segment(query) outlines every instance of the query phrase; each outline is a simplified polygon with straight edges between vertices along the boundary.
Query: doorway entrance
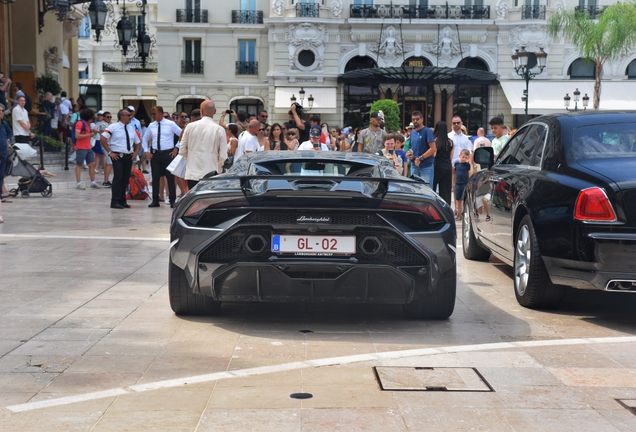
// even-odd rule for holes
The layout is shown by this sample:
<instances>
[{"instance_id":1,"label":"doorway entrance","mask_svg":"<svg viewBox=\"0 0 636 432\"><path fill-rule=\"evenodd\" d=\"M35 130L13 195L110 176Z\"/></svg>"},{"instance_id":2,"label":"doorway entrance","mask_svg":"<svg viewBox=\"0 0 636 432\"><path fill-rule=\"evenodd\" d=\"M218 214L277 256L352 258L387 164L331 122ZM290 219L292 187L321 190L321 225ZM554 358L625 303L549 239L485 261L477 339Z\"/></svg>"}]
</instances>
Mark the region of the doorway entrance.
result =
<instances>
[{"instance_id":1,"label":"doorway entrance","mask_svg":"<svg viewBox=\"0 0 636 432\"><path fill-rule=\"evenodd\" d=\"M426 100L404 100L403 119L403 123L404 127L408 126L411 122L412 112L417 111L421 111L424 121L426 121L427 111L427 104Z\"/></svg>"}]
</instances>

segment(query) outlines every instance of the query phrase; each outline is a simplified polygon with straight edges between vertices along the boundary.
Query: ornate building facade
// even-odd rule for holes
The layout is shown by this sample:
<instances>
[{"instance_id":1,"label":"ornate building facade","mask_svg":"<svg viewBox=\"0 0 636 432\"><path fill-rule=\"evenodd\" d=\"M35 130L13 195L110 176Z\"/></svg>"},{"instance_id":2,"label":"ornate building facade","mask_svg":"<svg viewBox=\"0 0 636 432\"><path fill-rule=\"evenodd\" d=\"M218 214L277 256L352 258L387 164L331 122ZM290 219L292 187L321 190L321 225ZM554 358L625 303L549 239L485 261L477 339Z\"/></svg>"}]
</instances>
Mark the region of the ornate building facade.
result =
<instances>
[{"instance_id":1,"label":"ornate building facade","mask_svg":"<svg viewBox=\"0 0 636 432\"><path fill-rule=\"evenodd\" d=\"M575 46L562 38L550 39L546 32L546 19L557 10L582 8L595 15L602 7L592 0L471 0L440 2L417 0L231 0L224 2L213 0L160 1L153 10L151 26L156 34L156 75L110 72L102 74L103 107L114 111L137 97L170 110L190 110L206 98L214 100L219 111L230 108L255 112L264 107L270 112L270 121L286 121L292 95L300 102L301 88L305 95L303 103L307 109L310 94L314 101L310 112L319 114L331 125L363 125L368 123L369 107L376 99L389 98L399 103L406 125L412 110L424 111L429 126L456 113L461 113L472 134L495 115L502 115L506 123L513 127L523 122L526 104L522 100L525 82L513 69L510 55L523 48L534 54L542 48L548 55L546 68L530 82L528 96L529 116L564 111L563 97L578 89L583 94L593 95L594 67L582 60ZM606 66L601 97L601 110L631 108L628 87L636 86L636 49L627 56Z\"/></svg>"}]
</instances>

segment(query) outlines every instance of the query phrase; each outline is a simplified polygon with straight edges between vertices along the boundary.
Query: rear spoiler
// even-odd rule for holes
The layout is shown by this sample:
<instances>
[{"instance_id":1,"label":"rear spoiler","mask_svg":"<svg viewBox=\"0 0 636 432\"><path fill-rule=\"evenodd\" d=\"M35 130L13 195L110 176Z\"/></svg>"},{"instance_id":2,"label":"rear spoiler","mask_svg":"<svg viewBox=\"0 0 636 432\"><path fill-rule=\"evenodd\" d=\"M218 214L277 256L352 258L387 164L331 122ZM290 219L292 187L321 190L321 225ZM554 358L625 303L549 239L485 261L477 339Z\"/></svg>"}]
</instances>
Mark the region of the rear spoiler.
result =
<instances>
[{"instance_id":1,"label":"rear spoiler","mask_svg":"<svg viewBox=\"0 0 636 432\"><path fill-rule=\"evenodd\" d=\"M342 204L346 201L350 205L358 204L367 206L379 205L388 191L388 186L391 179L381 178L348 178L340 176L313 177L309 176L253 175L247 176L224 177L224 179L235 179L240 181L241 191L252 205L284 203L290 204L294 202L301 205L311 202L315 204L317 200L324 200L325 205Z\"/></svg>"}]
</instances>

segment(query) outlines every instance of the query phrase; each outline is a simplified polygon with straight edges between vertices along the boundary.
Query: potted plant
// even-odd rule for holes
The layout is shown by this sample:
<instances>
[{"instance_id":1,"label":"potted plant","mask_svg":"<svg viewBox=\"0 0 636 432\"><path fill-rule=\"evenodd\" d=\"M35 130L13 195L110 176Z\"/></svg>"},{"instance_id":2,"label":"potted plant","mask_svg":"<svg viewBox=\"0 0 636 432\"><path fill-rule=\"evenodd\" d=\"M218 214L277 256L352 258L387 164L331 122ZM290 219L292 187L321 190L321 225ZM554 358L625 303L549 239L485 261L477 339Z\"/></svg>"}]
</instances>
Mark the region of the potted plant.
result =
<instances>
[{"instance_id":1,"label":"potted plant","mask_svg":"<svg viewBox=\"0 0 636 432\"><path fill-rule=\"evenodd\" d=\"M64 146L63 143L49 136L45 136L39 133L35 132L36 139L41 140L44 146L44 151L53 152L58 152L62 150Z\"/></svg>"},{"instance_id":2,"label":"potted plant","mask_svg":"<svg viewBox=\"0 0 636 432\"><path fill-rule=\"evenodd\" d=\"M46 92L50 92L54 95L60 94L62 90L61 86L58 82L56 77L51 74L46 74L39 76L36 80L36 87L41 99Z\"/></svg>"}]
</instances>

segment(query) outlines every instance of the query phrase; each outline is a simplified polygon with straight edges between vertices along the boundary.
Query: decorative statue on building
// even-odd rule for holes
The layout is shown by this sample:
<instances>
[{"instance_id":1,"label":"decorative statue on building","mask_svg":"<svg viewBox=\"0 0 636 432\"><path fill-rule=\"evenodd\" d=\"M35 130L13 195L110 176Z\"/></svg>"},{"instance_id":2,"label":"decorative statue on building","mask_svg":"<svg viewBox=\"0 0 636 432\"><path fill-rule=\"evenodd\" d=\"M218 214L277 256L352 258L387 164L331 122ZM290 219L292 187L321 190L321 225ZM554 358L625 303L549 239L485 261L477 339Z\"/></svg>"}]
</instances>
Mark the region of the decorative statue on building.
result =
<instances>
[{"instance_id":1,"label":"decorative statue on building","mask_svg":"<svg viewBox=\"0 0 636 432\"><path fill-rule=\"evenodd\" d=\"M44 51L45 69L45 73L48 75L54 73L58 73L58 64L62 62L62 57L58 53L58 46L53 46L48 49Z\"/></svg>"},{"instance_id":2,"label":"decorative statue on building","mask_svg":"<svg viewBox=\"0 0 636 432\"><path fill-rule=\"evenodd\" d=\"M284 7L284 0L273 0L272 3L272 9L276 15L281 16L283 15Z\"/></svg>"},{"instance_id":3,"label":"decorative statue on building","mask_svg":"<svg viewBox=\"0 0 636 432\"><path fill-rule=\"evenodd\" d=\"M331 11L333 16L338 17L339 17L343 10L342 0L332 0L331 5Z\"/></svg>"},{"instance_id":4,"label":"decorative statue on building","mask_svg":"<svg viewBox=\"0 0 636 432\"><path fill-rule=\"evenodd\" d=\"M453 33L451 27L447 26L442 29L441 35L432 43L426 46L425 49L426 51L436 55L438 58L438 67L449 67L454 57L462 54L459 44L459 39L458 35Z\"/></svg>"}]
</instances>

